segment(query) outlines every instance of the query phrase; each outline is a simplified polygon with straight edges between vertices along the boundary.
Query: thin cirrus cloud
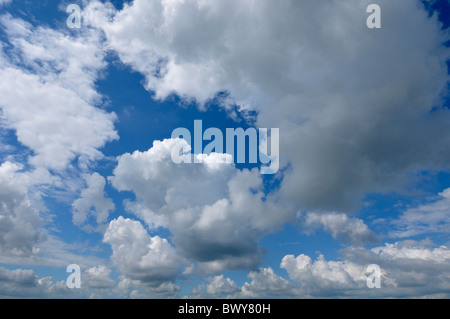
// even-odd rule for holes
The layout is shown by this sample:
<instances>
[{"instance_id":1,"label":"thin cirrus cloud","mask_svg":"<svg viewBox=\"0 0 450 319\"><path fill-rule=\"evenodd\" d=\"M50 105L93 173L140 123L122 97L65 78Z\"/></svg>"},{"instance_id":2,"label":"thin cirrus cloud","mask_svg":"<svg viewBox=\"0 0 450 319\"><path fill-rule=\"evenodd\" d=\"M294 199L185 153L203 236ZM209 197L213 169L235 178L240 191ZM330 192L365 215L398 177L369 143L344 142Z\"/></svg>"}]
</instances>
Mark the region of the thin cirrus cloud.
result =
<instances>
[{"instance_id":1,"label":"thin cirrus cloud","mask_svg":"<svg viewBox=\"0 0 450 319\"><path fill-rule=\"evenodd\" d=\"M12 0L0 0L0 6L5 5L11 3Z\"/></svg>"},{"instance_id":2,"label":"thin cirrus cloud","mask_svg":"<svg viewBox=\"0 0 450 319\"><path fill-rule=\"evenodd\" d=\"M153 287L158 287L167 282L173 282L181 272L181 267L185 262L176 252L173 246L165 239L158 237L160 236L151 237L139 221L135 221L121 217L112 221L105 233L103 241L111 245L113 252L111 259L114 265L128 278Z\"/></svg>"}]
</instances>

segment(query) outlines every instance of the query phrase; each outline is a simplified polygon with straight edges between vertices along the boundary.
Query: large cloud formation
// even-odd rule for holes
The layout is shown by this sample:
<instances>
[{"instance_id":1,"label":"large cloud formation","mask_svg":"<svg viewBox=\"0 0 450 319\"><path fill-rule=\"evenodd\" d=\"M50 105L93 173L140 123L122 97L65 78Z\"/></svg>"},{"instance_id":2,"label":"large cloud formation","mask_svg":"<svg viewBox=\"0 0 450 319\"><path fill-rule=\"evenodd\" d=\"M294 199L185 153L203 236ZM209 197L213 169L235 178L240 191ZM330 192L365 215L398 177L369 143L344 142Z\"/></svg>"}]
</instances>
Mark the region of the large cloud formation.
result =
<instances>
[{"instance_id":1,"label":"large cloud formation","mask_svg":"<svg viewBox=\"0 0 450 319\"><path fill-rule=\"evenodd\" d=\"M81 165L103 157L99 149L107 142L119 138L113 126L117 115L95 107L101 100L101 96L96 92L94 83L100 70L105 66L103 60L104 54L98 32L90 31L79 37L71 37L59 31L42 27L35 28L27 22L20 19L15 19L8 15L1 15L0 22L5 30L13 49L0 53L1 82L0 80L1 109L0 120L3 128L15 130L19 142L34 152L29 161L33 166L57 170L66 170L73 160L77 159ZM16 67L17 59L21 61L23 67Z\"/></svg>"},{"instance_id":2,"label":"large cloud formation","mask_svg":"<svg viewBox=\"0 0 450 319\"><path fill-rule=\"evenodd\" d=\"M346 211L357 208L365 192L398 190L408 182L407 174L423 170L446 169L449 156L449 111L441 108L441 95L448 80L446 61L450 53L442 44L448 39L434 16L430 18L419 1L397 2L385 0L377 1L382 9L382 29L370 30L366 25L368 0L349 3L333 0L319 1L228 1L183 1L135 0L119 11L109 8L109 17L99 3L91 4L86 11L93 24L104 30L110 48L117 52L121 60L146 76L146 88L162 99L174 93L202 104L224 90L230 94L224 105L234 101L240 108L257 110L259 127L280 127L280 151L282 163L290 168L283 181L281 195L303 208L319 210Z\"/></svg>"},{"instance_id":3,"label":"large cloud formation","mask_svg":"<svg viewBox=\"0 0 450 319\"><path fill-rule=\"evenodd\" d=\"M323 228L336 238L355 244L374 242L377 238L362 221L342 214L357 210L367 192L401 191L407 183L416 182L416 173L425 170L448 170L450 114L442 105L448 81L447 62L450 52L443 44L448 38L435 17L430 17L419 1L398 2L379 0L382 11L382 29L371 30L366 25L368 0L349 3L334 0L316 1L245 1L231 0L205 1L199 0L183 1L136 0L119 9L94 1L84 11L85 22L104 31L108 48L116 52L122 61L145 76L145 87L161 100L175 93L202 106L221 92L228 92L220 104L227 109L236 104L241 111L256 110L258 126L280 128L280 159L284 169L280 189L267 200L261 192L261 179L256 172L236 172L233 167L210 168L207 163L186 169L171 162L169 156L170 141L157 142L150 151L122 155L111 182L119 191L134 191L138 201L127 203L127 208L152 227L166 227L171 231L176 248L186 257L197 261L211 271L239 267L255 267L258 263L258 239L293 218L295 211L306 211L305 228ZM273 208L274 203L281 202L287 206ZM310 267L325 264L320 259ZM352 277L343 276L341 283Z\"/></svg>"},{"instance_id":4,"label":"large cloud formation","mask_svg":"<svg viewBox=\"0 0 450 319\"><path fill-rule=\"evenodd\" d=\"M216 164L214 157L221 155L214 153L204 158L203 163L190 165L175 164L171 159L172 148L179 143L187 144L184 140L170 139L162 141L155 141L153 147L145 153L137 151L132 154L124 154L118 158L118 164L110 180L113 186L121 191L133 191L137 198L137 202L128 202L127 208L152 228L163 227L168 228L173 235L172 239L178 250L186 257L196 260L205 271L214 272L229 268L251 268L258 265L261 251L258 247L258 239L263 235L280 228L293 212L278 205L273 198L264 196L262 177L257 170L249 171L240 171L231 164Z\"/></svg>"}]
</instances>

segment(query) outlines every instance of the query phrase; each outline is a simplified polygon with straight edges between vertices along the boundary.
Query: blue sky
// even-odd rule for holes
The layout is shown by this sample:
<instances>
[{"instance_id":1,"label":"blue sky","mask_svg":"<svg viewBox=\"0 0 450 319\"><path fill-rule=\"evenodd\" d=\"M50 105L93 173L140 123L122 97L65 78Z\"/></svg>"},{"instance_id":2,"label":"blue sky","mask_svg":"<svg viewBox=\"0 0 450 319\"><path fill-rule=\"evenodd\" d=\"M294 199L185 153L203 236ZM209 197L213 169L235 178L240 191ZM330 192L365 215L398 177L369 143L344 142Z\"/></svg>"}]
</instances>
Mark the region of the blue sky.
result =
<instances>
[{"instance_id":1,"label":"blue sky","mask_svg":"<svg viewBox=\"0 0 450 319\"><path fill-rule=\"evenodd\" d=\"M450 9L447 1L380 2L382 29L366 27L368 0L349 6L336 1L283 3L268 0L255 3L248 1L80 1L82 28L73 30L66 26L68 1L0 1L0 297L95 298L163 298L174 297L211 298L429 297L448 298L450 291L450 204L448 82L450 60L449 41ZM261 175L261 164L175 164L170 157L172 130L183 126L193 133L195 120L202 120L204 128L280 128L280 169L276 175ZM82 289L66 288L67 265L80 264ZM368 289L366 267L370 264L380 265L382 288Z\"/></svg>"}]
</instances>

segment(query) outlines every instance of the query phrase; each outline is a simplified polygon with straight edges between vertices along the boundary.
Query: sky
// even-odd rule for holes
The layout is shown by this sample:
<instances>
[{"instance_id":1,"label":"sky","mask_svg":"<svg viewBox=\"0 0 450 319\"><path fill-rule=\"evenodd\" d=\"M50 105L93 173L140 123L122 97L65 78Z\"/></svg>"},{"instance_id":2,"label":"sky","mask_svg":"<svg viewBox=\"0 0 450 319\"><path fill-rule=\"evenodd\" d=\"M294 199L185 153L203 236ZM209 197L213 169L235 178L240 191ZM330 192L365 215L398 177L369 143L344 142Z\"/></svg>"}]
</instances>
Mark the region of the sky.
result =
<instances>
[{"instance_id":1,"label":"sky","mask_svg":"<svg viewBox=\"0 0 450 319\"><path fill-rule=\"evenodd\" d=\"M0 0L0 298L450 298L450 112L449 85L450 51L450 5L447 0L401 1L377 0L346 1L202 0L66 1ZM225 135L227 129L279 129L279 136L269 144L280 148L269 156L280 164L275 174L264 174L265 163L250 163L248 148L245 164L217 150L203 154L195 150L195 121L202 120L203 130L216 127ZM368 28L368 5L379 4L381 28ZM67 266L79 265L81 288L69 288ZM185 159L204 158L201 163L176 163L172 151L181 144L185 147ZM379 265L380 288L369 288L370 265ZM184 127L191 133L193 149L171 132ZM81 26L73 28L72 11L66 9L73 3L80 7ZM216 163L224 155L232 159L232 163Z\"/></svg>"}]
</instances>

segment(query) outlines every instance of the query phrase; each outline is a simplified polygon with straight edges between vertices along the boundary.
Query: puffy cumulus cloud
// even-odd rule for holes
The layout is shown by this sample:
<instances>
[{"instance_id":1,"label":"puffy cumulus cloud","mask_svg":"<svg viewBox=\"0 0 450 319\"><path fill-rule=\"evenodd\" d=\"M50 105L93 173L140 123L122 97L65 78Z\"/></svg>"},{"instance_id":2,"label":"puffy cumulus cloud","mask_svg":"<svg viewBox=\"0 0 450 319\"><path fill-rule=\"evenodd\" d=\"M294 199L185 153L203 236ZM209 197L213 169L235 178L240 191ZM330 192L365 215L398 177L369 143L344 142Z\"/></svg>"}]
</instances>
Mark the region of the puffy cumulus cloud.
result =
<instances>
[{"instance_id":1,"label":"puffy cumulus cloud","mask_svg":"<svg viewBox=\"0 0 450 319\"><path fill-rule=\"evenodd\" d=\"M352 244L361 245L369 243L373 243L377 241L377 237L361 219L349 217L347 214L331 213L321 213L307 212L306 214L300 217L301 223L306 233L310 233L318 229L322 228L333 236L333 238L345 241Z\"/></svg>"},{"instance_id":2,"label":"puffy cumulus cloud","mask_svg":"<svg viewBox=\"0 0 450 319\"><path fill-rule=\"evenodd\" d=\"M0 267L0 296L10 298L54 298L62 298L63 296L70 299L70 292L64 281L54 283L51 277L38 278L32 270L18 269L10 270Z\"/></svg>"},{"instance_id":3,"label":"puffy cumulus cloud","mask_svg":"<svg viewBox=\"0 0 450 319\"><path fill-rule=\"evenodd\" d=\"M241 295L238 297L249 298L281 298L292 297L296 295L296 287L294 284L278 275L270 268L262 268L258 271L250 272L248 276L251 280L251 282L246 282L242 287Z\"/></svg>"},{"instance_id":4,"label":"puffy cumulus cloud","mask_svg":"<svg viewBox=\"0 0 450 319\"><path fill-rule=\"evenodd\" d=\"M450 189L446 189L436 198L427 203L408 209L400 215L400 217L392 221L393 229L395 229L388 234L392 237L402 238L428 234L445 233L450 233L450 216L449 212L450 206Z\"/></svg>"},{"instance_id":5,"label":"puffy cumulus cloud","mask_svg":"<svg viewBox=\"0 0 450 319\"><path fill-rule=\"evenodd\" d=\"M82 279L83 285L90 288L105 289L112 288L116 286L116 282L110 278L111 270L103 265L98 266L94 267L88 269L82 273Z\"/></svg>"},{"instance_id":6,"label":"puffy cumulus cloud","mask_svg":"<svg viewBox=\"0 0 450 319\"><path fill-rule=\"evenodd\" d=\"M34 155L29 159L34 166L60 170L65 169L73 159L79 158L79 164L86 164L87 161L100 158L102 154L98 149L107 142L118 138L114 128L115 114L106 112L94 106L102 101L93 84L100 70L104 67L102 47L99 32L90 29L77 38L52 29L32 26L23 20L15 19L8 15L1 15L0 22L5 30L12 48L8 49L1 57L0 67L1 71L0 92L2 99L0 103L2 127L15 130L19 142L31 149ZM20 61L21 67L15 66Z\"/></svg>"},{"instance_id":7,"label":"puffy cumulus cloud","mask_svg":"<svg viewBox=\"0 0 450 319\"><path fill-rule=\"evenodd\" d=\"M106 10L96 1L86 9L92 18L92 24L104 30L110 48L117 51L122 61L146 76L146 88L162 99L174 93L189 99L195 99L201 104L223 91L229 92L229 101L237 103L243 109L257 110L259 127L280 127L280 157L283 165L290 165L281 187L281 194L302 208L318 211L349 211L356 208L366 192L398 190L408 181L407 172L448 168L449 111L442 108L441 93L446 94L448 49L443 44L448 38L435 17L429 17L421 1L398 2L383 0L378 2L382 9L382 29L370 30L366 25L368 0L345 4L336 0L316 1L246 1L230 0L208 1L198 0L186 1L136 0L117 11L110 7Z\"/></svg>"},{"instance_id":8,"label":"puffy cumulus cloud","mask_svg":"<svg viewBox=\"0 0 450 319\"><path fill-rule=\"evenodd\" d=\"M206 287L206 292L211 295L221 296L222 295L228 295L234 293L239 289L235 282L229 278L225 278L223 275L219 275L211 278L208 280L208 284Z\"/></svg>"},{"instance_id":9,"label":"puffy cumulus cloud","mask_svg":"<svg viewBox=\"0 0 450 319\"><path fill-rule=\"evenodd\" d=\"M192 297L208 298L217 296L231 298L340 298L344 297L355 298L448 298L450 283L450 249L446 246L437 247L431 241L402 241L368 249L361 247L349 246L342 250L342 260L336 261L327 261L323 255L319 255L315 261L304 253L297 256L287 255L282 259L280 267L286 271L288 278L276 274L272 268L261 268L257 271L250 272L248 276L251 280L238 287L229 279L222 276L211 277L204 283L193 289ZM367 267L373 264L380 265L381 289L368 289L367 284L367 278L372 274Z\"/></svg>"},{"instance_id":10,"label":"puffy cumulus cloud","mask_svg":"<svg viewBox=\"0 0 450 319\"><path fill-rule=\"evenodd\" d=\"M128 202L127 207L151 227L161 226L169 229L173 236L172 240L178 251L188 258L196 260L201 270L207 272L219 272L224 269L237 268L252 268L259 264L260 251L257 240L263 235L280 228L293 215L292 210L286 209L273 198L264 194L262 179L258 171L238 170L231 164L218 164L211 159L218 154L205 155L201 164L175 164L171 158L171 150L180 143L187 143L183 140L170 139L162 141L155 141L152 148L146 152L136 152L120 156L113 176L109 178L113 186L121 191L133 191L137 198L137 202Z\"/></svg>"},{"instance_id":11,"label":"puffy cumulus cloud","mask_svg":"<svg viewBox=\"0 0 450 319\"><path fill-rule=\"evenodd\" d=\"M232 298L237 293L241 291L241 289L233 280L229 278L225 278L224 275L218 275L207 279L207 284L202 284L194 288L192 292L191 298Z\"/></svg>"},{"instance_id":12,"label":"puffy cumulus cloud","mask_svg":"<svg viewBox=\"0 0 450 319\"><path fill-rule=\"evenodd\" d=\"M174 248L167 240L159 237L160 236L151 237L147 232L140 222L121 217L112 221L105 233L103 241L111 245L113 252L111 259L113 263L125 277L155 289L167 287L173 290L171 285L167 286L166 282L173 282L181 273L181 268L185 262L179 257Z\"/></svg>"},{"instance_id":13,"label":"puffy cumulus cloud","mask_svg":"<svg viewBox=\"0 0 450 319\"><path fill-rule=\"evenodd\" d=\"M302 295L313 297L336 297L340 296L357 297L419 297L448 296L448 289L450 285L450 250L447 246L431 247L433 243L427 242L404 241L368 249L357 247L347 247L342 252L345 259L341 261L326 261L324 257L320 255L315 262L308 256L302 254L296 257L289 255L283 258L281 265L288 273L290 279L298 283ZM376 264L380 266L381 272L381 289L368 289L366 285L368 273L366 267L371 264Z\"/></svg>"},{"instance_id":14,"label":"puffy cumulus cloud","mask_svg":"<svg viewBox=\"0 0 450 319\"><path fill-rule=\"evenodd\" d=\"M194 206L210 204L214 204L216 198L226 197L227 191L225 187L214 187L218 185L226 185L230 174L234 171L232 165L222 165L218 166L208 165L207 161L198 165L177 165L172 161L171 152L180 143L186 143L181 140L175 140L154 141L152 148L145 152L136 151L132 154L127 153L119 157L117 166L114 170L114 176L109 178L113 186L120 191L134 191L139 198L144 202L145 206L155 212L167 205L174 209L184 208L187 202ZM213 180L207 179L214 176ZM203 196L195 196L200 193Z\"/></svg>"},{"instance_id":15,"label":"puffy cumulus cloud","mask_svg":"<svg viewBox=\"0 0 450 319\"><path fill-rule=\"evenodd\" d=\"M39 251L36 246L46 240L46 234L42 228L43 224L43 220L39 217L39 212L28 195L26 176L22 173L20 173L21 167L10 162L6 162L0 165L0 185L2 185L0 189L0 251L3 256L11 256L26 257L38 253Z\"/></svg>"},{"instance_id":16,"label":"puffy cumulus cloud","mask_svg":"<svg viewBox=\"0 0 450 319\"><path fill-rule=\"evenodd\" d=\"M269 267L270 268L261 268L257 271L252 271L248 274L249 282L246 282L240 287L232 280L221 275L208 278L205 283L203 283L192 290L191 298L225 298L229 299L256 298L294 298L300 295L298 288L294 283L276 274L273 269Z\"/></svg>"},{"instance_id":17,"label":"puffy cumulus cloud","mask_svg":"<svg viewBox=\"0 0 450 319\"><path fill-rule=\"evenodd\" d=\"M113 202L110 198L106 198L104 189L106 184L106 179L97 173L86 176L87 188L82 191L79 198L74 201L72 205L73 211L73 221L75 225L83 226L83 229L90 231L98 231L103 233L106 227L106 223L108 219L109 213L115 209L115 206ZM94 217L97 227L87 224L89 217Z\"/></svg>"},{"instance_id":18,"label":"puffy cumulus cloud","mask_svg":"<svg viewBox=\"0 0 450 319\"><path fill-rule=\"evenodd\" d=\"M47 277L39 278L32 269L20 269L10 270L0 267L0 296L3 298L31 298L66 299L73 298L78 299L111 298L126 298L130 296L130 292L117 285L116 282L109 278L111 271L104 266L97 266L81 272L81 289L69 289L65 280L55 282L52 277Z\"/></svg>"},{"instance_id":19,"label":"puffy cumulus cloud","mask_svg":"<svg viewBox=\"0 0 450 319\"><path fill-rule=\"evenodd\" d=\"M101 96L95 89L94 83L99 76L101 71L106 65L104 58L105 54L101 34L96 30L85 28L76 36L64 33L64 30L57 30L40 26L33 26L28 22L7 14L1 16L0 21L8 37L8 41L12 46L11 51L7 50L6 54L10 56L10 63L27 67L32 73L40 76L42 80L54 82L67 89L73 90L77 95L87 102L100 102Z\"/></svg>"}]
</instances>

